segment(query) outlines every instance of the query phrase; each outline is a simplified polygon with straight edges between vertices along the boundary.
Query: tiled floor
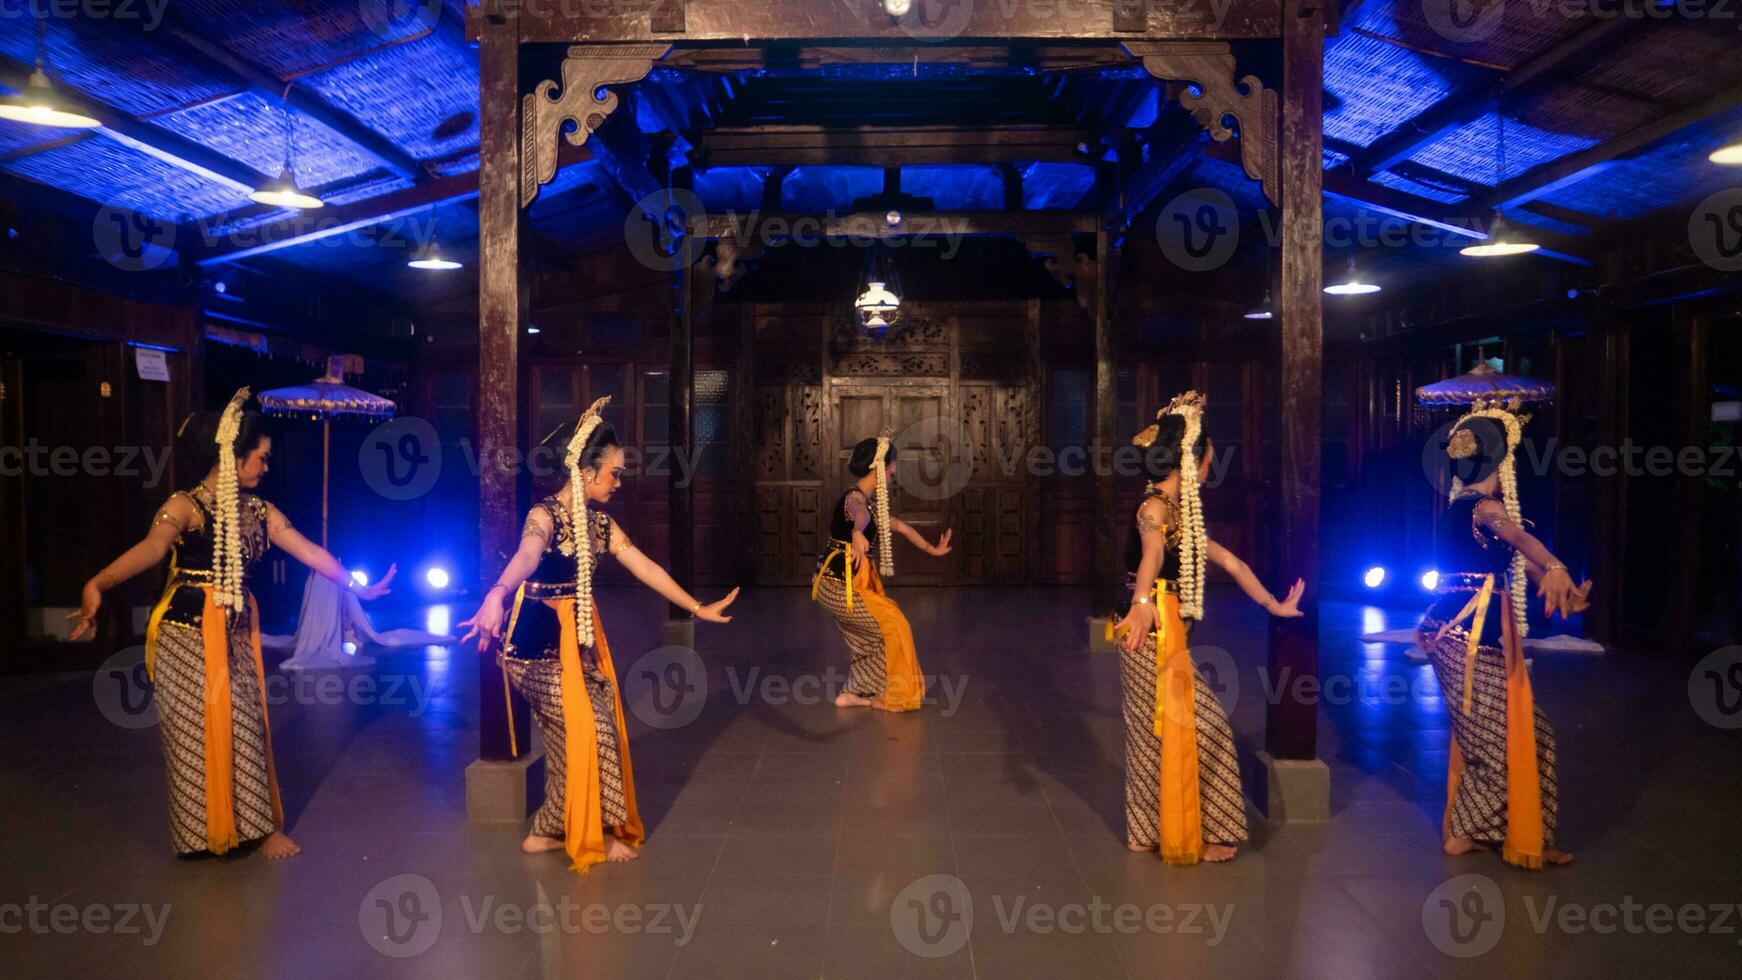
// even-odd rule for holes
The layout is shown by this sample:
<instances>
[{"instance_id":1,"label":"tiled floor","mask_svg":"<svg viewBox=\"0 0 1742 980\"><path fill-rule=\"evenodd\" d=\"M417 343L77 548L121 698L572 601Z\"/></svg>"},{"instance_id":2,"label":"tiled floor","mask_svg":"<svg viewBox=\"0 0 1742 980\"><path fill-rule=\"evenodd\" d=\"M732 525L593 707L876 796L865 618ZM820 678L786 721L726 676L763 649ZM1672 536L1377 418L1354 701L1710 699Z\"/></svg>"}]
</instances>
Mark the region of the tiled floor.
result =
<instances>
[{"instance_id":1,"label":"tiled floor","mask_svg":"<svg viewBox=\"0 0 1742 980\"><path fill-rule=\"evenodd\" d=\"M476 752L476 654L417 650L383 656L372 687L278 689L273 731L292 836L306 849L298 859L175 860L169 853L158 732L117 726L113 676L0 677L0 968L9 976L985 977L1414 976L1735 976L1742 972L1742 851L1733 828L1742 794L1740 733L1703 725L1690 707L1687 666L1633 656L1537 655L1536 691L1560 733L1563 844L1579 854L1575 866L1539 874L1516 873L1488 855L1449 860L1436 850L1446 754L1446 720L1427 668L1396 647L1359 643L1362 631L1409 624L1414 611L1326 604L1320 754L1331 767L1334 817L1327 825L1270 827L1254 809L1252 843L1232 865L1173 868L1124 850L1117 659L1084 650L1084 594L1070 589L899 590L941 703L906 717L838 710L814 697L814 680L840 674L845 647L800 589L747 591L732 625L700 632L709 698L694 722L661 729L674 716L632 711L634 773L651 839L638 862L573 876L560 855L522 856L519 827L467 824L463 772ZM1229 695L1251 794L1264 784L1251 759L1263 740L1263 619L1235 594L1215 589L1199 642L1229 651L1239 684ZM654 648L659 606L643 594L611 591L600 596L620 670L635 697L636 663Z\"/></svg>"}]
</instances>

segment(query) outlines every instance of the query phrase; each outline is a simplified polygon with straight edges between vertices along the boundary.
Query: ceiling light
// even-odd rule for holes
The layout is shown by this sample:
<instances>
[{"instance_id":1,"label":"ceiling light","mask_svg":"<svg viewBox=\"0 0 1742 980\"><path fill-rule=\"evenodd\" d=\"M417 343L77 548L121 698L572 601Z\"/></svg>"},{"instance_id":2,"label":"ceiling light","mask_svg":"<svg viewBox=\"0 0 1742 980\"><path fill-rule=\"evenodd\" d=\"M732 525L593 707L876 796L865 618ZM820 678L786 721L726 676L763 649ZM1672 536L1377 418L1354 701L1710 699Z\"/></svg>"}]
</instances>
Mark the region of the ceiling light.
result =
<instances>
[{"instance_id":1,"label":"ceiling light","mask_svg":"<svg viewBox=\"0 0 1742 980\"><path fill-rule=\"evenodd\" d=\"M1325 286L1323 290L1327 294L1340 296L1353 295L1361 295L1379 292L1382 288L1377 284L1362 282L1357 271L1355 259L1351 256L1348 264L1347 277L1345 281Z\"/></svg>"},{"instance_id":2,"label":"ceiling light","mask_svg":"<svg viewBox=\"0 0 1742 980\"><path fill-rule=\"evenodd\" d=\"M1723 165L1742 165L1742 138L1712 152L1708 158L1711 162Z\"/></svg>"},{"instance_id":3,"label":"ceiling light","mask_svg":"<svg viewBox=\"0 0 1742 980\"><path fill-rule=\"evenodd\" d=\"M463 268L463 263L440 255L436 245L432 243L419 251L407 264L411 268L430 270L449 270Z\"/></svg>"},{"instance_id":4,"label":"ceiling light","mask_svg":"<svg viewBox=\"0 0 1742 980\"><path fill-rule=\"evenodd\" d=\"M1541 246L1515 233L1505 222L1503 213L1497 211L1495 221L1486 240L1470 245L1460 250L1460 254L1469 257L1500 257L1527 253L1537 251Z\"/></svg>"}]
</instances>

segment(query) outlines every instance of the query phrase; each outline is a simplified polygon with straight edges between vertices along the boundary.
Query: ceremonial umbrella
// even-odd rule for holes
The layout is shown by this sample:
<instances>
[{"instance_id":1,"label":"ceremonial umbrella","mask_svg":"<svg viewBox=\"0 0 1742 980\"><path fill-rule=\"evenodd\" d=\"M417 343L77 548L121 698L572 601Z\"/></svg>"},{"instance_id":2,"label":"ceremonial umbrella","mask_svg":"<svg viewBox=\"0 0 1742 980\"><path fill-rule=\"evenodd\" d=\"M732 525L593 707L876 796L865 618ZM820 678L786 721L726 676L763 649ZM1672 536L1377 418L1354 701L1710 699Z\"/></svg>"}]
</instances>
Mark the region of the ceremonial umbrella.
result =
<instances>
[{"instance_id":1,"label":"ceremonial umbrella","mask_svg":"<svg viewBox=\"0 0 1742 980\"><path fill-rule=\"evenodd\" d=\"M1465 374L1446 380L1418 387L1416 393L1419 404L1435 406L1463 406L1479 401L1487 403L1503 403L1514 400L1517 404L1552 402L1556 389L1552 383L1520 376L1504 374L1485 362L1481 362Z\"/></svg>"},{"instance_id":2,"label":"ceremonial umbrella","mask_svg":"<svg viewBox=\"0 0 1742 980\"><path fill-rule=\"evenodd\" d=\"M330 357L326 374L304 385L269 390L259 393L258 400L268 415L305 418L323 423L322 542L323 549L328 545L329 490L330 474L330 426L333 419L383 420L396 415L397 405L391 400L344 384L343 358Z\"/></svg>"}]
</instances>

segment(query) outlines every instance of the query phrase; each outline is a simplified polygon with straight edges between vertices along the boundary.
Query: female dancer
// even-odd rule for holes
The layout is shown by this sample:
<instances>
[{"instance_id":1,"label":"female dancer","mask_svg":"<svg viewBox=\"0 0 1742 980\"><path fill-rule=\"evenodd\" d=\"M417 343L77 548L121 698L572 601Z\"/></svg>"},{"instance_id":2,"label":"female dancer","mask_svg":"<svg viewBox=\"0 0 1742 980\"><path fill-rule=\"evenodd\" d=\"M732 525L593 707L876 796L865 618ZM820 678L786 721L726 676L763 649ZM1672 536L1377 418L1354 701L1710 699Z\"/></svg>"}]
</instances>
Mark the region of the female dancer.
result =
<instances>
[{"instance_id":1,"label":"female dancer","mask_svg":"<svg viewBox=\"0 0 1742 980\"><path fill-rule=\"evenodd\" d=\"M1457 855L1498 846L1505 862L1530 869L1568 863L1572 855L1553 849L1557 813L1556 748L1552 730L1534 698L1520 647L1526 632L1526 581L1535 577L1548 616L1559 610L1563 618L1587 608L1591 582L1575 587L1564 565L1521 525L1513 453L1527 418L1517 415L1518 402L1478 402L1452 426L1446 449L1454 470L1450 506L1441 516L1435 539L1436 567L1440 569L1435 600L1420 624L1419 645L1427 652L1452 719L1453 734L1448 773L1448 801L1443 821L1444 852Z\"/></svg>"},{"instance_id":2,"label":"female dancer","mask_svg":"<svg viewBox=\"0 0 1742 980\"><path fill-rule=\"evenodd\" d=\"M893 712L917 710L922 703L924 688L910 625L884 588L883 579L893 575L892 532L899 533L930 556L949 554L951 531L946 528L935 546L889 512L889 485L894 476L896 451L888 434L859 441L849 459L848 472L858 479L838 500L831 519L830 549L820 557L811 596L833 616L852 653L848 682L834 702L837 707L867 706ZM876 567L867 559L875 536Z\"/></svg>"},{"instance_id":3,"label":"female dancer","mask_svg":"<svg viewBox=\"0 0 1742 980\"><path fill-rule=\"evenodd\" d=\"M180 433L201 463L215 455L205 478L190 491L174 493L155 516L147 536L86 582L72 640L91 632L104 592L154 566L173 550L168 584L148 623L145 665L154 685L169 779L172 838L178 854L226 853L244 842L260 841L260 852L273 859L294 856L301 850L286 834L272 751L256 603L246 586L269 543L279 547L315 572L368 600L386 593L397 566L374 585L359 588L336 558L301 535L275 507L252 493L269 469L272 445L259 412L244 409L250 389L242 388L219 415L200 413L185 420Z\"/></svg>"},{"instance_id":4,"label":"female dancer","mask_svg":"<svg viewBox=\"0 0 1742 980\"><path fill-rule=\"evenodd\" d=\"M532 506L519 548L473 617L459 625L470 628L460 642L479 636L480 653L502 636L506 600L513 599L498 663L532 708L542 734L546 755L546 793L521 849L530 854L566 848L574 870L583 874L599 861L625 862L635 858L645 836L637 805L619 688L601 620L593 602L592 577L598 555L609 553L648 587L703 621L730 622L724 611L738 595L737 588L718 601L704 606L634 546L612 518L587 506L606 503L620 486L625 457L612 427L601 419L608 397L595 401L579 419L566 443L565 463L569 478L557 493Z\"/></svg>"},{"instance_id":5,"label":"female dancer","mask_svg":"<svg viewBox=\"0 0 1742 980\"><path fill-rule=\"evenodd\" d=\"M1187 646L1191 626L1203 617L1203 586L1207 561L1226 571L1251 599L1275 617L1298 617L1304 582L1297 579L1284 600L1275 600L1241 559L1206 537L1198 485L1208 472L1214 450L1202 426L1202 397L1187 391L1158 413L1156 423L1134 438L1134 444L1146 450L1151 476L1125 555L1133 592L1128 612L1113 632L1122 642L1123 711L1126 730L1126 815L1129 850L1158 851L1170 865L1233 859L1246 834L1244 802L1233 736L1225 711L1194 666Z\"/></svg>"}]
</instances>

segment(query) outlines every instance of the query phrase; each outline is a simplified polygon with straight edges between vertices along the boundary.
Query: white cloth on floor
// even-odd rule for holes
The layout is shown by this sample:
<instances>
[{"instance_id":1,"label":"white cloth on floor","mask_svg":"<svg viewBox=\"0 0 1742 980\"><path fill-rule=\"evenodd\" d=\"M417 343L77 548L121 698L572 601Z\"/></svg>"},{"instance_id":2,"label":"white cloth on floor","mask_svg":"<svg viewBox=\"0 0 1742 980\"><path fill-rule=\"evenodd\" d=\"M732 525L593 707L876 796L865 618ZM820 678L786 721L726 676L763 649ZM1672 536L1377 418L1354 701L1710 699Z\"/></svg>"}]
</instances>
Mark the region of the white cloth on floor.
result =
<instances>
[{"instance_id":1,"label":"white cloth on floor","mask_svg":"<svg viewBox=\"0 0 1742 980\"><path fill-rule=\"evenodd\" d=\"M311 574L305 587L296 633L292 636L261 634L262 649L277 652L293 651L280 667L285 670L312 670L371 666L375 659L345 651L347 629L353 639L352 650L367 645L389 648L452 644L453 637L413 629L376 630L364 611L359 598L320 575Z\"/></svg>"}]
</instances>

